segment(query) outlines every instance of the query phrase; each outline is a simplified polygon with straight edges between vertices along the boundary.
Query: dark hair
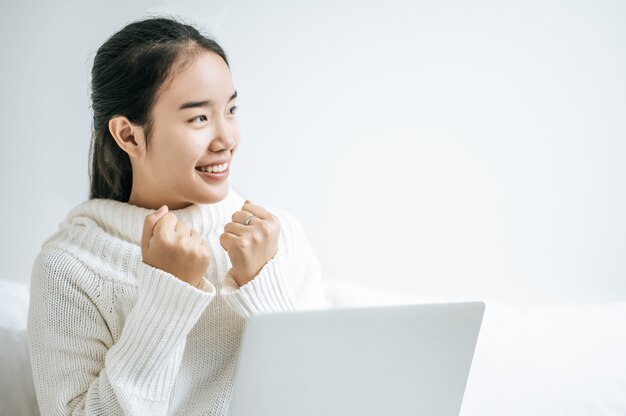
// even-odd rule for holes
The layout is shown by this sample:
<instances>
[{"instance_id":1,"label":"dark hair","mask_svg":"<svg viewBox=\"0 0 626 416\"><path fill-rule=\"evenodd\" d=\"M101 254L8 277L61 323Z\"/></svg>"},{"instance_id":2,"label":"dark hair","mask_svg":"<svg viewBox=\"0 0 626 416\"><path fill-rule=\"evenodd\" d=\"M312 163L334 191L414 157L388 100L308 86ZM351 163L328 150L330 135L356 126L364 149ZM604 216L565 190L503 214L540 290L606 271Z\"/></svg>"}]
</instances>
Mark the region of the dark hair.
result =
<instances>
[{"instance_id":1,"label":"dark hair","mask_svg":"<svg viewBox=\"0 0 626 416\"><path fill-rule=\"evenodd\" d=\"M206 51L216 53L229 65L225 52L216 42L202 34L194 27L166 17L151 17L129 24L106 40L97 51L91 73L91 104L93 111L92 137L89 152L90 199L105 198L128 202L132 184L132 170L129 156L113 139L108 126L110 119L117 115L124 115L131 121L144 127L147 152L153 123L151 111L161 91L168 86L164 84L175 72L183 69L199 52Z\"/></svg>"}]
</instances>

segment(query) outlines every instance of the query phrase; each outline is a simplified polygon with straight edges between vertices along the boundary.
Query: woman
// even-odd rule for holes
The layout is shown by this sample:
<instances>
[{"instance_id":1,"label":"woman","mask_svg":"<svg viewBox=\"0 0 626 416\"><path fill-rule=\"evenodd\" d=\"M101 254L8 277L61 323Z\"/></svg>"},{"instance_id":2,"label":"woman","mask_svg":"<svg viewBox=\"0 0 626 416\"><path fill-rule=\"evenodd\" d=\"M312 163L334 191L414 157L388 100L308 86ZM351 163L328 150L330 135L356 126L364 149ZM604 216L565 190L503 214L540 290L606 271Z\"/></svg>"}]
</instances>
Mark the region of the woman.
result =
<instances>
[{"instance_id":1,"label":"woman","mask_svg":"<svg viewBox=\"0 0 626 416\"><path fill-rule=\"evenodd\" d=\"M297 219L286 211L266 208L246 200L228 186L228 177L239 142L239 128L235 113L237 93L233 85L226 55L219 45L190 26L167 18L151 18L129 24L111 37L98 49L92 70L93 137L90 152L91 198L71 210L57 232L45 241L33 265L28 332L35 388L42 414L223 415L227 413L245 319L252 314L327 307L318 263Z\"/></svg>"}]
</instances>

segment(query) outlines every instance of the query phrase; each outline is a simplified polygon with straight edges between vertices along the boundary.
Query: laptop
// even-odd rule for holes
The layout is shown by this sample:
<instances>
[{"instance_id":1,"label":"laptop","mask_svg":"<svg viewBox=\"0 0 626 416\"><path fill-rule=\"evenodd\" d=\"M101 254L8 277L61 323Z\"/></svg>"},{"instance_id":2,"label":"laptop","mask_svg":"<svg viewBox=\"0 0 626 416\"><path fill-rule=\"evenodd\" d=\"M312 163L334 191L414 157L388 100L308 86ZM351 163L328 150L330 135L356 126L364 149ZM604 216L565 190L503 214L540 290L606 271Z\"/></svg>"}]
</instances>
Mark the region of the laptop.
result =
<instances>
[{"instance_id":1,"label":"laptop","mask_svg":"<svg viewBox=\"0 0 626 416\"><path fill-rule=\"evenodd\" d=\"M233 393L229 407L229 416L346 416L387 415L458 416L485 307L483 302L476 301L294 311L253 315L247 319L241 346Z\"/></svg>"}]
</instances>

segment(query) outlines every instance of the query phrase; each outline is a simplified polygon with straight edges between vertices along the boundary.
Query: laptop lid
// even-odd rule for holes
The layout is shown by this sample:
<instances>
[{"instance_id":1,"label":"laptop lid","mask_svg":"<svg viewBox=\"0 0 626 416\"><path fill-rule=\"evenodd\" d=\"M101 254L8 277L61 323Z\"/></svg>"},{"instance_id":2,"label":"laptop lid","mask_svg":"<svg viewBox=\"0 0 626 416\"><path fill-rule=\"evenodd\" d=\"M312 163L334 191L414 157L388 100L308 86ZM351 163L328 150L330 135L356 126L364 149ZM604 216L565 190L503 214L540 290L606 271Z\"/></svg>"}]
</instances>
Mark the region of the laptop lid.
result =
<instances>
[{"instance_id":1,"label":"laptop lid","mask_svg":"<svg viewBox=\"0 0 626 416\"><path fill-rule=\"evenodd\" d=\"M233 393L229 409L229 416L249 416L264 415L279 416L414 415L458 416L485 307L483 302L457 302L299 311L253 315L247 319L241 347Z\"/></svg>"}]
</instances>

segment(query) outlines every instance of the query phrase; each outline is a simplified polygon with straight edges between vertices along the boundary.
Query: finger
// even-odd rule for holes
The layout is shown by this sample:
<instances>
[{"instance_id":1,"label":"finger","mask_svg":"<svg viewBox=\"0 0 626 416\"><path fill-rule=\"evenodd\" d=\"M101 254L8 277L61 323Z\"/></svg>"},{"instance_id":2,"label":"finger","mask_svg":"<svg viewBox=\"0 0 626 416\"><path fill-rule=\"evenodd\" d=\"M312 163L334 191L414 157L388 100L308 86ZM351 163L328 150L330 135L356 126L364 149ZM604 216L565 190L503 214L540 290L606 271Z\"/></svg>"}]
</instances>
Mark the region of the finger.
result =
<instances>
[{"instance_id":1,"label":"finger","mask_svg":"<svg viewBox=\"0 0 626 416\"><path fill-rule=\"evenodd\" d=\"M272 218L272 214L264 208L258 205L252 204L251 202L247 201L242 207L241 211L245 211L249 212L262 219L270 219Z\"/></svg>"},{"instance_id":2,"label":"finger","mask_svg":"<svg viewBox=\"0 0 626 416\"><path fill-rule=\"evenodd\" d=\"M186 222L182 220L178 220L174 229L176 232L185 236L190 236L190 231L191 231L189 226Z\"/></svg>"},{"instance_id":3,"label":"finger","mask_svg":"<svg viewBox=\"0 0 626 416\"><path fill-rule=\"evenodd\" d=\"M245 220L246 222L247 218L254 214L250 212L246 211L236 211L232 216L232 218L233 222L245 225ZM260 220L257 218L252 220L251 220L250 224L255 223L253 222Z\"/></svg>"},{"instance_id":4,"label":"finger","mask_svg":"<svg viewBox=\"0 0 626 416\"><path fill-rule=\"evenodd\" d=\"M246 233L250 232L249 227L242 224L234 222L230 222L225 225L224 230L225 232L230 233L237 236L241 236Z\"/></svg>"},{"instance_id":5,"label":"finger","mask_svg":"<svg viewBox=\"0 0 626 416\"><path fill-rule=\"evenodd\" d=\"M171 212L166 213L157 223L154 229L153 233L155 236L158 232L161 235L166 235L170 233L174 233L175 227L178 221L177 217Z\"/></svg>"},{"instance_id":6,"label":"finger","mask_svg":"<svg viewBox=\"0 0 626 416\"><path fill-rule=\"evenodd\" d=\"M220 244L224 249L224 250L228 251L233 247L234 247L237 241L238 237L233 234L229 233L224 233L220 235Z\"/></svg>"},{"instance_id":7,"label":"finger","mask_svg":"<svg viewBox=\"0 0 626 416\"><path fill-rule=\"evenodd\" d=\"M202 244L203 239L201 237L195 230L191 229L190 232L190 239L194 246L197 245Z\"/></svg>"},{"instance_id":8,"label":"finger","mask_svg":"<svg viewBox=\"0 0 626 416\"><path fill-rule=\"evenodd\" d=\"M152 213L147 215L144 220L144 224L142 234L141 243L142 251L146 252L149 246L149 242L152 237L155 226L158 222L169 210L168 206L163 204L159 209Z\"/></svg>"},{"instance_id":9,"label":"finger","mask_svg":"<svg viewBox=\"0 0 626 416\"><path fill-rule=\"evenodd\" d=\"M208 242L197 232L193 229L190 230L190 235L192 239L192 240L205 245L208 245Z\"/></svg>"}]
</instances>

